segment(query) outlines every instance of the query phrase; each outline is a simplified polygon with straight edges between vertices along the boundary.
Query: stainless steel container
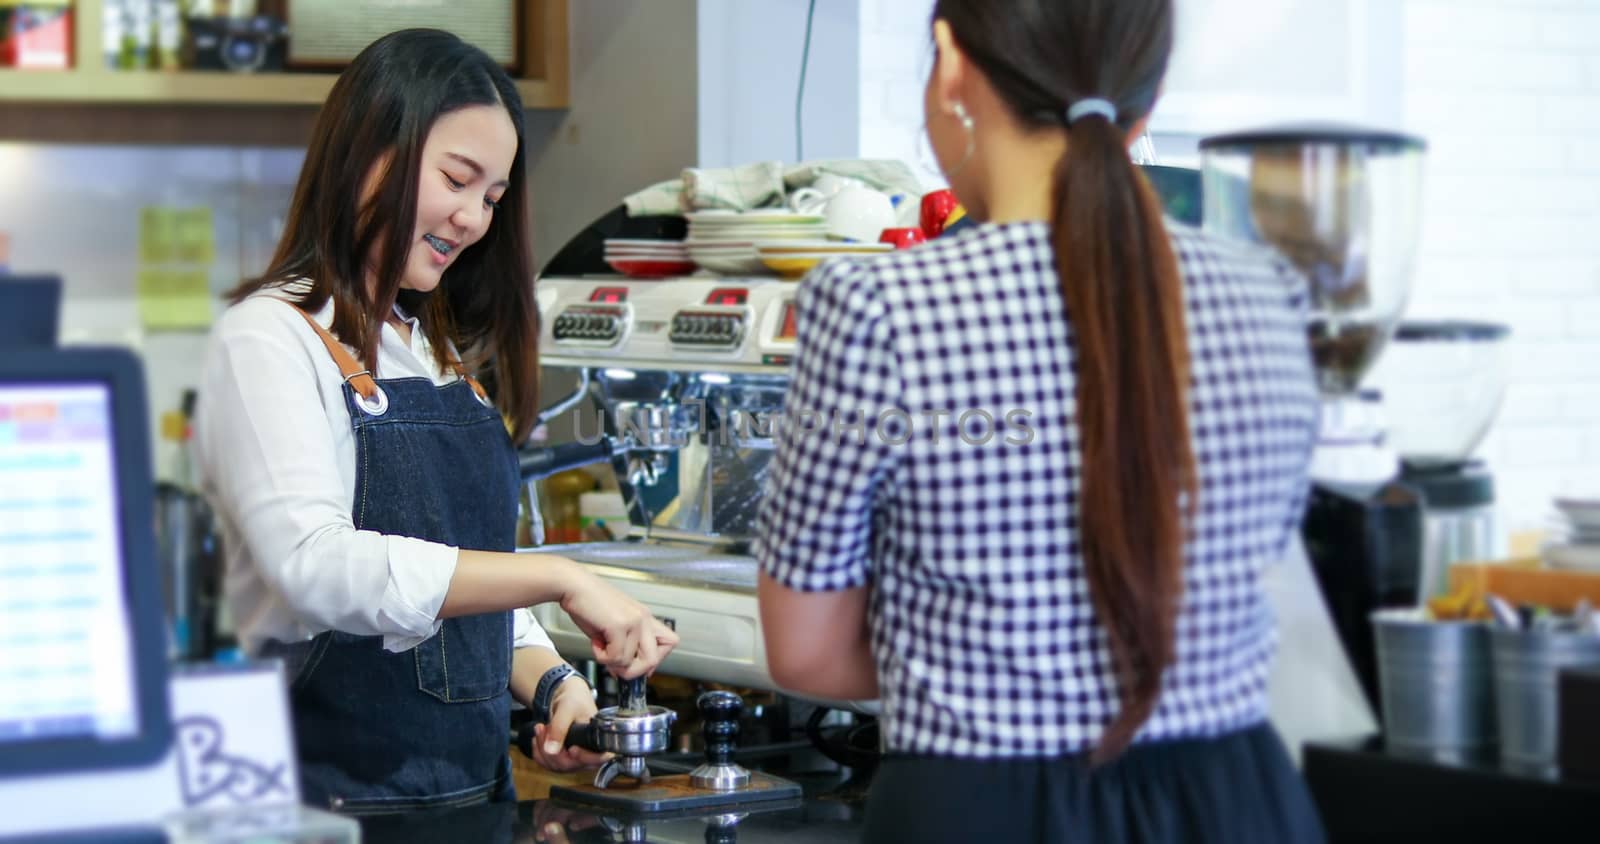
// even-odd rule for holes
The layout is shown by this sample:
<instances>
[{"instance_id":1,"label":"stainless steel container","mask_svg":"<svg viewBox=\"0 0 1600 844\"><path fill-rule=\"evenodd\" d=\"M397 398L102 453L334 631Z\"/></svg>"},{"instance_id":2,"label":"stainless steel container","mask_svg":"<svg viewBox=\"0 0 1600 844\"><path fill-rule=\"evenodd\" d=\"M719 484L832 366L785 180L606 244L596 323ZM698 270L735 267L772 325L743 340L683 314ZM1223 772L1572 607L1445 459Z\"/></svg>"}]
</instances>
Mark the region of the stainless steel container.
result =
<instances>
[{"instance_id":1,"label":"stainless steel container","mask_svg":"<svg viewBox=\"0 0 1600 844\"><path fill-rule=\"evenodd\" d=\"M1493 689L1488 625L1474 622L1429 622L1413 609L1391 609L1372 614L1377 649L1384 731L1388 746L1395 751L1451 761L1463 761L1484 755L1495 745L1497 733L1496 704Z\"/></svg>"},{"instance_id":2,"label":"stainless steel container","mask_svg":"<svg viewBox=\"0 0 1600 844\"><path fill-rule=\"evenodd\" d=\"M1503 556L1501 531L1496 508L1493 477L1478 460L1445 464L1423 464L1406 461L1400 480L1420 492L1424 504L1423 537L1417 595L1417 606L1425 606L1430 598L1449 592L1449 569L1457 563L1493 560Z\"/></svg>"},{"instance_id":3,"label":"stainless steel container","mask_svg":"<svg viewBox=\"0 0 1600 844\"><path fill-rule=\"evenodd\" d=\"M163 481L155 487L155 506L157 549L169 635L168 657L177 660L204 659L210 655L217 631L216 610L221 597L218 539L210 509L199 495Z\"/></svg>"},{"instance_id":4,"label":"stainless steel container","mask_svg":"<svg viewBox=\"0 0 1600 844\"><path fill-rule=\"evenodd\" d=\"M1586 633L1515 630L1496 628L1491 631L1495 682L1496 704L1501 735L1500 752L1504 767L1518 772L1546 775L1555 774L1558 742L1558 674L1563 667L1600 666L1600 636Z\"/></svg>"}]
</instances>

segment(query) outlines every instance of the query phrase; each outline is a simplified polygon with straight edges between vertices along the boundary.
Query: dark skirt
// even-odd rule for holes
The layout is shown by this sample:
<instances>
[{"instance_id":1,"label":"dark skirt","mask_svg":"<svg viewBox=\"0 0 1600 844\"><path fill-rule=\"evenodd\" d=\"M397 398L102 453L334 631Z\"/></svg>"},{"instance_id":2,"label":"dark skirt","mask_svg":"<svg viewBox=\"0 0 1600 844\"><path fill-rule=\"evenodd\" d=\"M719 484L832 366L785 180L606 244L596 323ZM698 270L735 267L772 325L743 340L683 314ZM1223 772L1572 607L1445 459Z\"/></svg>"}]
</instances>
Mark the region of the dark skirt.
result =
<instances>
[{"instance_id":1,"label":"dark skirt","mask_svg":"<svg viewBox=\"0 0 1600 844\"><path fill-rule=\"evenodd\" d=\"M1082 757L1039 760L972 760L922 756L889 755L876 773L868 796L864 842L1071 842L1165 844L1204 842L1295 844L1326 841L1315 807L1275 730L1264 724L1222 737L1138 744L1101 768L1090 770Z\"/></svg>"}]
</instances>

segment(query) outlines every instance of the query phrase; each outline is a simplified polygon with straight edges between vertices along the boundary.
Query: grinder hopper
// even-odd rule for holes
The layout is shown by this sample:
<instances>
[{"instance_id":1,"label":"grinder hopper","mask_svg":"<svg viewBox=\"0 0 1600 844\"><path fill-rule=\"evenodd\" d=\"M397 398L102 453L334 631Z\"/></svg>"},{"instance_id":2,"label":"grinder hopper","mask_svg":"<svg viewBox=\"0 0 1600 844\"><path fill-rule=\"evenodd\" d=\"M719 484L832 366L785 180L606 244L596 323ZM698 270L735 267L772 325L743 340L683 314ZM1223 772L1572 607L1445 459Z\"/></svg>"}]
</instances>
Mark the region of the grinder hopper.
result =
<instances>
[{"instance_id":1,"label":"grinder hopper","mask_svg":"<svg viewBox=\"0 0 1600 844\"><path fill-rule=\"evenodd\" d=\"M1309 340L1323 400L1322 433L1312 475L1324 483L1376 486L1394 477L1398 464L1393 452L1384 446L1384 424L1374 401L1359 394L1358 385L1388 341L1408 302L1420 207L1422 139L1400 134L1334 125L1308 125L1235 133L1207 138L1201 142L1205 229L1270 247L1306 280Z\"/></svg>"}]
</instances>

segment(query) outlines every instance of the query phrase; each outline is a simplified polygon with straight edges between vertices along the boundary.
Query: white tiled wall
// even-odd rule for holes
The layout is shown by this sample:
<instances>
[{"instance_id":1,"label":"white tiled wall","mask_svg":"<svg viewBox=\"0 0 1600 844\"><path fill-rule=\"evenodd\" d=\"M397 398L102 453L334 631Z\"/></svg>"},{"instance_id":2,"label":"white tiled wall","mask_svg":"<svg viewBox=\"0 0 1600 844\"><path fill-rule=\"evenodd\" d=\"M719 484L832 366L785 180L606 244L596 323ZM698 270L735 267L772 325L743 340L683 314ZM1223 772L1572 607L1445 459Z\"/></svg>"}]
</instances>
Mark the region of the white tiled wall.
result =
<instances>
[{"instance_id":1,"label":"white tiled wall","mask_svg":"<svg viewBox=\"0 0 1600 844\"><path fill-rule=\"evenodd\" d=\"M60 274L65 284L61 331L64 343L126 345L138 350L145 363L153 433L160 413L177 407L184 389L195 386L205 335L204 331L147 331L142 327L135 298L140 208L152 205L212 208L216 258L209 270L210 289L217 295L265 267L278 235L303 153L293 149L43 145L0 144L0 230L10 234L12 271ZM158 441L155 456L158 475L169 466L170 447Z\"/></svg>"},{"instance_id":2,"label":"white tiled wall","mask_svg":"<svg viewBox=\"0 0 1600 844\"><path fill-rule=\"evenodd\" d=\"M945 184L924 143L920 141L923 125L923 92L932 56L929 22L934 0L859 0L861 46L860 69L860 153L861 157L899 159L912 165L924 183L931 188Z\"/></svg>"},{"instance_id":3,"label":"white tiled wall","mask_svg":"<svg viewBox=\"0 0 1600 844\"><path fill-rule=\"evenodd\" d=\"M1502 509L1510 530L1541 527L1557 494L1600 494L1600 0L1392 0L1403 4L1401 43L1403 74L1393 82L1403 92L1405 128L1428 138L1423 228L1409 316L1506 321L1513 327L1511 387L1497 423L1480 450L1496 474ZM862 0L862 154L919 159L920 99L928 62L927 20L932 0Z\"/></svg>"},{"instance_id":4,"label":"white tiled wall","mask_svg":"<svg viewBox=\"0 0 1600 844\"><path fill-rule=\"evenodd\" d=\"M1407 126L1430 141L1423 229L1411 314L1499 320L1513 326L1512 381L1501 415L1482 452L1495 469L1501 500L1512 529L1541 526L1551 497L1563 494L1600 494L1600 286L1600 51L1600 3L1593 0L1406 0L1404 95Z\"/></svg>"}]
</instances>

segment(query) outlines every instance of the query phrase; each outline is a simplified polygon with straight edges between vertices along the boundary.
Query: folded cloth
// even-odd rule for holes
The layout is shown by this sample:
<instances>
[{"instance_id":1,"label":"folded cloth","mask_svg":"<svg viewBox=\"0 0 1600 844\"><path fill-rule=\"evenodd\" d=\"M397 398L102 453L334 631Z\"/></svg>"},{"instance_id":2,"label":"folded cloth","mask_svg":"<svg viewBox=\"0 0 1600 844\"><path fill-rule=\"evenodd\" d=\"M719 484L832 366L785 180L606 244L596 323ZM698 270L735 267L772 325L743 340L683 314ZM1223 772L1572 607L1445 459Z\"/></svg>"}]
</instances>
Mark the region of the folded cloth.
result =
<instances>
[{"instance_id":1,"label":"folded cloth","mask_svg":"<svg viewBox=\"0 0 1600 844\"><path fill-rule=\"evenodd\" d=\"M685 168L679 179L659 183L627 197L624 201L631 216L658 214L686 214L701 210L718 209L742 211L782 204L784 196L783 165L775 160L727 168Z\"/></svg>"},{"instance_id":2,"label":"folded cloth","mask_svg":"<svg viewBox=\"0 0 1600 844\"><path fill-rule=\"evenodd\" d=\"M664 215L680 215L679 198L682 192L682 179L672 179L657 183L625 197L624 201L629 217Z\"/></svg>"},{"instance_id":3,"label":"folded cloth","mask_svg":"<svg viewBox=\"0 0 1600 844\"><path fill-rule=\"evenodd\" d=\"M833 159L801 163L790 167L784 173L784 185L792 191L811 185L820 175L829 174L850 178L890 195L901 194L920 197L925 190L908 165L897 159Z\"/></svg>"},{"instance_id":4,"label":"folded cloth","mask_svg":"<svg viewBox=\"0 0 1600 844\"><path fill-rule=\"evenodd\" d=\"M834 159L808 162L786 167L780 162L771 161L726 168L685 168L678 179L663 181L628 196L623 200L630 216L673 215L713 209L741 211L785 207L788 193L811 184L825 172L851 178L889 194L921 195L923 189L913 172L904 162L890 159Z\"/></svg>"}]
</instances>

